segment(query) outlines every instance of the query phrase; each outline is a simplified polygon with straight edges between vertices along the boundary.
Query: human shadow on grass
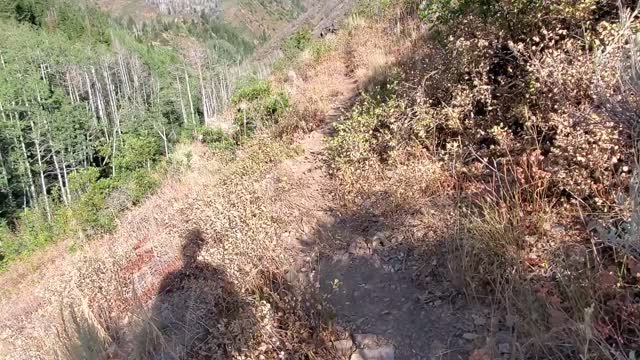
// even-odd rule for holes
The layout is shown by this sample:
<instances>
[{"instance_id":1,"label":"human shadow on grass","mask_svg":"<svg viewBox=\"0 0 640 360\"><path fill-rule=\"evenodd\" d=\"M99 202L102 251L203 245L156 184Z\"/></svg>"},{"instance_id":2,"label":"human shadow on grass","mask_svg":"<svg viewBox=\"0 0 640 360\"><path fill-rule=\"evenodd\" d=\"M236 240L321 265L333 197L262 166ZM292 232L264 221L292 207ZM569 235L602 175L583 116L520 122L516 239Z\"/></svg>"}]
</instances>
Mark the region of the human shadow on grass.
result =
<instances>
[{"instance_id":1,"label":"human shadow on grass","mask_svg":"<svg viewBox=\"0 0 640 360\"><path fill-rule=\"evenodd\" d=\"M193 230L186 236L182 249L182 268L166 275L160 283L156 299L150 309L148 322L141 328L136 341L137 345L134 358L145 359L229 359L234 351L249 347L256 325L255 315L251 309L236 291L234 285L228 278L224 270L197 259L207 241L200 230Z\"/></svg>"}]
</instances>

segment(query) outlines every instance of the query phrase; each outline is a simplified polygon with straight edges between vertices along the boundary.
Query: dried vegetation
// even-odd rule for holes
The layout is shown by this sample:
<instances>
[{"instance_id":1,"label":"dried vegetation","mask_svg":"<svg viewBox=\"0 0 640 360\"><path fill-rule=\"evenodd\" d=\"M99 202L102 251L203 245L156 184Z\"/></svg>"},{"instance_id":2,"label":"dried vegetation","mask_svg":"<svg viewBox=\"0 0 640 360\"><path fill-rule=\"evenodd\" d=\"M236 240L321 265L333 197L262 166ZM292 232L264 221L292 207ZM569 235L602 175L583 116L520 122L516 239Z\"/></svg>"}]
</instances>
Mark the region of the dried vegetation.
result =
<instances>
[{"instance_id":1,"label":"dried vegetation","mask_svg":"<svg viewBox=\"0 0 640 360\"><path fill-rule=\"evenodd\" d=\"M336 175L344 181L346 192L354 199L367 199L373 187L384 187L404 168L422 168L427 158L432 168L443 169L437 180L414 175L407 182L429 181L448 196L451 214L446 232L450 274L469 297L492 305L502 313L497 320L513 324L515 355L526 358L633 358L640 334L637 242L631 238L635 236L636 132L635 123L639 113L635 81L637 10L629 4L616 4L608 1L494 2L485 3L434 1L419 5L409 2L392 12L392 24L414 29L413 21L419 16L432 25L429 31L409 31L403 36L412 40L412 45L386 72L387 78L376 80L337 129L331 148ZM404 203L404 209L425 208L420 202L435 196L413 190ZM474 353L478 359L498 352L490 335L484 345ZM441 242L443 234L431 231L421 237L425 247ZM413 211L405 211L405 216L419 218Z\"/></svg>"},{"instance_id":2,"label":"dried vegetation","mask_svg":"<svg viewBox=\"0 0 640 360\"><path fill-rule=\"evenodd\" d=\"M51 294L66 293L72 306L67 306L50 341L26 354L29 358L49 356L41 349L57 349L59 357L86 357L97 352L136 354L139 359L166 351L191 357L276 358L332 358L326 343L336 336L327 321L327 311L309 288L292 283L286 271L298 257L291 242L306 229L316 226L305 207L293 207L287 198L327 190L286 178L297 174L281 170L298 151L287 142L331 119L333 104L353 90L344 85L349 78L357 79L362 93L339 123L329 141L329 163L334 187L330 195L344 214L365 212L388 225L386 237L426 259L415 281L426 283L434 276L448 277L459 294L494 308L492 330L477 343L472 359L489 359L498 354L494 322L510 328L511 358L606 359L633 359L640 344L640 247L638 243L636 121L638 114L637 10L628 4L605 1L562 1L429 2L404 1L394 4L369 0L350 18L338 34L313 43L292 65L292 71L275 75L271 84L286 91L292 105L278 122L238 149L233 158L196 148L180 162L189 163L139 208L123 218L116 234L91 245L73 260L59 260L45 269L57 269L54 276L69 279L73 289L48 289L29 302L31 309L16 309L17 319L9 311L1 321L10 324L8 336L33 345L57 312L40 308ZM180 274L186 264L177 257L181 242L193 238L193 229L205 242L197 261L204 261L220 286L211 286ZM185 292L180 322L163 329L162 318L171 304L162 301L163 288L173 287ZM191 349L181 345L185 323L209 316L215 320L186 332L204 347ZM158 274L178 275L180 285L162 285ZM26 284L10 298L30 294ZM25 329L24 316L35 324ZM13 352L24 348L17 341ZM444 262L427 260L435 255Z\"/></svg>"}]
</instances>

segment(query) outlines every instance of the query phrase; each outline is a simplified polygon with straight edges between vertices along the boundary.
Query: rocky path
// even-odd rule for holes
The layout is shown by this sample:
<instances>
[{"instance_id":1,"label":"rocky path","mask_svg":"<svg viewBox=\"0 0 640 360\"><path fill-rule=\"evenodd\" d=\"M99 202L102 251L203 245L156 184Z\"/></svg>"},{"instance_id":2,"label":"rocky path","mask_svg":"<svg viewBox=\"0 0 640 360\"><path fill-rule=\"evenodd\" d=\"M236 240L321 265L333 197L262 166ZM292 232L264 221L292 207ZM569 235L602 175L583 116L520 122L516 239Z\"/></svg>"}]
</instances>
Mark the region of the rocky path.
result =
<instances>
[{"instance_id":1,"label":"rocky path","mask_svg":"<svg viewBox=\"0 0 640 360\"><path fill-rule=\"evenodd\" d=\"M343 92L333 109L328 113L326 126L307 135L300 143L305 153L303 157L285 162L283 170L305 185L304 195L294 197L290 206L312 208L302 229L304 233L296 244L304 255L295 271L297 277L314 283L325 301L333 310L337 326L344 330L345 338L334 343L341 358L350 360L433 359L466 359L478 343L473 341L488 330L487 314L468 307L460 294L452 290L450 285L443 277L432 276L429 283L418 284L417 277L426 266L437 266L437 259L426 265L423 258L414 257L410 247L394 238L393 230L386 223L386 219L377 217L363 209L360 213L346 215L345 209L341 209L336 200L338 184L327 174L327 142L332 135L332 126L354 103L358 90L357 83L346 76L337 80L343 82Z\"/></svg>"}]
</instances>

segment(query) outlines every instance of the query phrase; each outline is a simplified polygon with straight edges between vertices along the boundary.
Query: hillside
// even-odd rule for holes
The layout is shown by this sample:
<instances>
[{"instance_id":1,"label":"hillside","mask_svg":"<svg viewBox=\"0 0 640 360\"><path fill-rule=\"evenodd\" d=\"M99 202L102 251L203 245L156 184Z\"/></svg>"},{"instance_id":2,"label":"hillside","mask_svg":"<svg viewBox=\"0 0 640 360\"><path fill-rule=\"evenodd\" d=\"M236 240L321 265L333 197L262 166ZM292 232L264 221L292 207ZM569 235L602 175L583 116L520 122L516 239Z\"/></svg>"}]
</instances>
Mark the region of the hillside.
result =
<instances>
[{"instance_id":1,"label":"hillside","mask_svg":"<svg viewBox=\"0 0 640 360\"><path fill-rule=\"evenodd\" d=\"M112 15L140 23L155 21L197 20L204 16L208 17L242 30L245 36L257 41L271 36L307 11L310 6L316 3L306 0L202 0L98 0L98 6Z\"/></svg>"},{"instance_id":2,"label":"hillside","mask_svg":"<svg viewBox=\"0 0 640 360\"><path fill-rule=\"evenodd\" d=\"M67 18L102 19L88 7L77 17L35 18L20 10L0 23L14 40L0 38L2 122L0 145L2 175L3 217L9 220L0 233L4 270L0 275L0 357L11 359L471 359L577 359L634 360L640 347L640 246L638 239L637 121L639 117L638 42L640 7L606 1L363 1L310 4L295 20L241 1L234 4L255 23L267 17L279 18L271 38L242 56L219 54L235 37L208 22L163 27L160 21L139 35L123 22L112 35ZM202 37L204 27L230 35Z\"/></svg>"}]
</instances>

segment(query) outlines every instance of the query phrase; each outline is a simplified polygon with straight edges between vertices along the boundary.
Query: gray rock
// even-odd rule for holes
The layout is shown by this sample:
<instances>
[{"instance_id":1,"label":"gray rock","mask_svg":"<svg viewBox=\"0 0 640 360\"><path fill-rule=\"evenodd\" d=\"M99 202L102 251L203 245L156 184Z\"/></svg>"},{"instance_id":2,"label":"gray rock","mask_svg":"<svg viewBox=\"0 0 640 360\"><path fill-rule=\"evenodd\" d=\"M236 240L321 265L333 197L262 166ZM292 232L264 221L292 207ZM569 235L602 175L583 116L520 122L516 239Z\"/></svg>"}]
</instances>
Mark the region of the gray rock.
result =
<instances>
[{"instance_id":1,"label":"gray rock","mask_svg":"<svg viewBox=\"0 0 640 360\"><path fill-rule=\"evenodd\" d=\"M385 340L374 334L354 334L354 339L357 347L362 348L362 347L367 348L374 348L384 344L384 341Z\"/></svg>"},{"instance_id":2,"label":"gray rock","mask_svg":"<svg viewBox=\"0 0 640 360\"><path fill-rule=\"evenodd\" d=\"M511 348L509 343L501 343L499 344L498 345L498 349L499 353L503 354L507 354L511 352Z\"/></svg>"},{"instance_id":3,"label":"gray rock","mask_svg":"<svg viewBox=\"0 0 640 360\"><path fill-rule=\"evenodd\" d=\"M336 355L338 355L340 359L349 359L354 350L354 345L352 340L350 339L344 339L346 340L342 340L334 341L332 344L336 352Z\"/></svg>"},{"instance_id":4,"label":"gray rock","mask_svg":"<svg viewBox=\"0 0 640 360\"><path fill-rule=\"evenodd\" d=\"M495 334L495 338L497 343L510 343L512 338L512 334L510 331L506 331L502 330L504 331L499 331Z\"/></svg>"},{"instance_id":5,"label":"gray rock","mask_svg":"<svg viewBox=\"0 0 640 360\"><path fill-rule=\"evenodd\" d=\"M474 325L479 326L484 326L486 323L486 318L485 318L482 316L476 315L472 315L473 321L474 321Z\"/></svg>"},{"instance_id":6,"label":"gray rock","mask_svg":"<svg viewBox=\"0 0 640 360\"><path fill-rule=\"evenodd\" d=\"M351 356L350 360L395 360L395 351L393 346L387 345L389 346L383 346L376 348L371 348L359 349L354 353Z\"/></svg>"},{"instance_id":7,"label":"gray rock","mask_svg":"<svg viewBox=\"0 0 640 360\"><path fill-rule=\"evenodd\" d=\"M442 360L444 354L446 354L447 350L446 346L441 342L437 340L436 340L431 343L430 352L430 360Z\"/></svg>"},{"instance_id":8,"label":"gray rock","mask_svg":"<svg viewBox=\"0 0 640 360\"><path fill-rule=\"evenodd\" d=\"M478 335L474 333L465 333L461 336L466 340L472 341L478 338Z\"/></svg>"}]
</instances>

